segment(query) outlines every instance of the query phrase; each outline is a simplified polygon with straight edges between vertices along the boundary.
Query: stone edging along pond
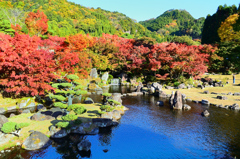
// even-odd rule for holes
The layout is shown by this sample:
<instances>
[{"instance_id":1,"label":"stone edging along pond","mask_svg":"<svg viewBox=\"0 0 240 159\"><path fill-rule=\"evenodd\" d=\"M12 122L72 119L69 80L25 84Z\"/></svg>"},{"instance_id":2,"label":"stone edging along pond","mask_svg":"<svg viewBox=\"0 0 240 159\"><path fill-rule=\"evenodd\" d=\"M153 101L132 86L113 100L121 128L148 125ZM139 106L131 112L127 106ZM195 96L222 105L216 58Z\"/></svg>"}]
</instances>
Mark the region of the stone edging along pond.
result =
<instances>
[{"instance_id":1,"label":"stone edging along pond","mask_svg":"<svg viewBox=\"0 0 240 159\"><path fill-rule=\"evenodd\" d=\"M82 135L94 135L99 133L99 128L111 127L118 125L118 121L128 108L121 105L116 106L115 109L110 112L107 112L99 114L97 113L100 109L100 105L98 103L92 104L83 104L91 114L89 112L90 117L82 115L79 115L77 120L81 122L70 121L69 123L70 127L64 128L59 128L55 126L58 122L62 121L62 117L67 114L71 114L73 112L67 112L62 109L58 108L53 108L49 110L41 110L34 114L29 113L17 115L12 117L8 118L0 114L0 122L1 124L1 119L6 118L5 122L15 122L17 123L22 122L26 122L30 123L30 126L22 128L19 132L19 137L12 134L13 133L5 134L0 131L0 149L3 154L5 149L15 146L20 146L24 149L29 150L34 150L46 147L51 142L48 137L57 139L66 137L69 133L74 133ZM80 145L79 150L85 150ZM99 116L91 117L94 113ZM1 152L0 155L1 158Z\"/></svg>"}]
</instances>

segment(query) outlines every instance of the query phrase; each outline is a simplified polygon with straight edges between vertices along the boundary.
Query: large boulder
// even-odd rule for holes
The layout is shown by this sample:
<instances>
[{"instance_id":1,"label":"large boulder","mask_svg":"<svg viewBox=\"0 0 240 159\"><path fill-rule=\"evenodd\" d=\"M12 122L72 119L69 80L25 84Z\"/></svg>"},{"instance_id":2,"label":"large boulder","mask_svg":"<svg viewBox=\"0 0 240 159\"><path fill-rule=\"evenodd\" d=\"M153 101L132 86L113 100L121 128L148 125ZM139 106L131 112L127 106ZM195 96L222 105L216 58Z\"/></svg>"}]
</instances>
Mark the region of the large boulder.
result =
<instances>
[{"instance_id":1,"label":"large boulder","mask_svg":"<svg viewBox=\"0 0 240 159\"><path fill-rule=\"evenodd\" d=\"M112 93L112 99L116 101L121 103L122 105L122 101L121 96L122 98L121 94L122 93Z\"/></svg>"},{"instance_id":2,"label":"large boulder","mask_svg":"<svg viewBox=\"0 0 240 159\"><path fill-rule=\"evenodd\" d=\"M239 110L240 109L238 104L236 103L234 104L230 106L229 105L229 109L235 110Z\"/></svg>"},{"instance_id":3,"label":"large boulder","mask_svg":"<svg viewBox=\"0 0 240 159\"><path fill-rule=\"evenodd\" d=\"M3 124L8 122L8 120L4 115L0 115L0 129L3 125Z\"/></svg>"},{"instance_id":4,"label":"large boulder","mask_svg":"<svg viewBox=\"0 0 240 159\"><path fill-rule=\"evenodd\" d=\"M103 114L101 114L101 118L113 119L113 113L111 112L107 112Z\"/></svg>"},{"instance_id":5,"label":"large boulder","mask_svg":"<svg viewBox=\"0 0 240 159\"><path fill-rule=\"evenodd\" d=\"M24 108L28 108L35 107L35 103L33 98L29 98L25 100L21 100L18 104L18 105L20 109Z\"/></svg>"},{"instance_id":6,"label":"large boulder","mask_svg":"<svg viewBox=\"0 0 240 159\"><path fill-rule=\"evenodd\" d=\"M39 113L35 113L31 118L31 120L38 121L50 120L54 120L55 118L50 115L46 115L41 113L42 112L37 112Z\"/></svg>"},{"instance_id":7,"label":"large boulder","mask_svg":"<svg viewBox=\"0 0 240 159\"><path fill-rule=\"evenodd\" d=\"M159 91L159 97L163 98L167 98L167 94L163 91Z\"/></svg>"},{"instance_id":8,"label":"large boulder","mask_svg":"<svg viewBox=\"0 0 240 159\"><path fill-rule=\"evenodd\" d=\"M79 151L89 151L91 148L91 142L90 141L85 139L86 140L82 140L77 146Z\"/></svg>"},{"instance_id":9,"label":"large boulder","mask_svg":"<svg viewBox=\"0 0 240 159\"><path fill-rule=\"evenodd\" d=\"M30 150L36 150L38 149L45 148L51 144L51 141L47 136L40 132L36 131L35 131L31 133L29 137L28 136L24 142L23 141L22 147L23 149Z\"/></svg>"},{"instance_id":10,"label":"large boulder","mask_svg":"<svg viewBox=\"0 0 240 159\"><path fill-rule=\"evenodd\" d=\"M82 98L81 94L80 96L73 97L72 102L74 104L82 103L81 102Z\"/></svg>"},{"instance_id":11,"label":"large boulder","mask_svg":"<svg viewBox=\"0 0 240 159\"><path fill-rule=\"evenodd\" d=\"M104 84L106 84L107 81L109 76L108 72L105 72L102 76L101 78Z\"/></svg>"},{"instance_id":12,"label":"large boulder","mask_svg":"<svg viewBox=\"0 0 240 159\"><path fill-rule=\"evenodd\" d=\"M181 84L176 88L181 89L186 89L186 85L183 83Z\"/></svg>"},{"instance_id":13,"label":"large boulder","mask_svg":"<svg viewBox=\"0 0 240 159\"><path fill-rule=\"evenodd\" d=\"M192 107L186 104L183 105L183 110L190 110L191 108Z\"/></svg>"},{"instance_id":14,"label":"large boulder","mask_svg":"<svg viewBox=\"0 0 240 159\"><path fill-rule=\"evenodd\" d=\"M99 127L104 128L102 127L106 127L113 126L114 125L114 121L113 123L112 119L104 118L94 118L96 119L92 119L92 123Z\"/></svg>"},{"instance_id":15,"label":"large boulder","mask_svg":"<svg viewBox=\"0 0 240 159\"><path fill-rule=\"evenodd\" d=\"M6 111L4 108L0 108L0 114L4 114Z\"/></svg>"},{"instance_id":16,"label":"large boulder","mask_svg":"<svg viewBox=\"0 0 240 159\"><path fill-rule=\"evenodd\" d=\"M51 138L63 138L67 136L70 132L70 130L63 129L57 130L56 128L54 132L52 128L52 131L50 131L51 135Z\"/></svg>"},{"instance_id":17,"label":"large boulder","mask_svg":"<svg viewBox=\"0 0 240 159\"><path fill-rule=\"evenodd\" d=\"M95 68L91 69L90 76L92 78L98 78L98 75L97 70L98 69Z\"/></svg>"},{"instance_id":18,"label":"large boulder","mask_svg":"<svg viewBox=\"0 0 240 159\"><path fill-rule=\"evenodd\" d=\"M208 100L203 99L201 102L201 104L205 105L209 105L210 104Z\"/></svg>"},{"instance_id":19,"label":"large boulder","mask_svg":"<svg viewBox=\"0 0 240 159\"><path fill-rule=\"evenodd\" d=\"M155 90L159 90L160 92L162 89L162 85L156 82L155 81L152 85L153 88L154 86Z\"/></svg>"},{"instance_id":20,"label":"large boulder","mask_svg":"<svg viewBox=\"0 0 240 159\"><path fill-rule=\"evenodd\" d=\"M112 114L112 118L116 120L120 119L121 118L121 114L120 111L116 110L113 110Z\"/></svg>"},{"instance_id":21,"label":"large boulder","mask_svg":"<svg viewBox=\"0 0 240 159\"><path fill-rule=\"evenodd\" d=\"M136 92L141 92L141 91L143 87L142 81L141 83L140 81L137 87Z\"/></svg>"},{"instance_id":22,"label":"large boulder","mask_svg":"<svg viewBox=\"0 0 240 159\"><path fill-rule=\"evenodd\" d=\"M87 97L84 102L86 104L94 104L94 102L91 98Z\"/></svg>"},{"instance_id":23,"label":"large boulder","mask_svg":"<svg viewBox=\"0 0 240 159\"><path fill-rule=\"evenodd\" d=\"M169 99L173 101L170 101L171 107L172 109L176 109L181 110L183 106L182 95L180 91L176 91L174 97L175 98L172 98L173 96Z\"/></svg>"}]
</instances>

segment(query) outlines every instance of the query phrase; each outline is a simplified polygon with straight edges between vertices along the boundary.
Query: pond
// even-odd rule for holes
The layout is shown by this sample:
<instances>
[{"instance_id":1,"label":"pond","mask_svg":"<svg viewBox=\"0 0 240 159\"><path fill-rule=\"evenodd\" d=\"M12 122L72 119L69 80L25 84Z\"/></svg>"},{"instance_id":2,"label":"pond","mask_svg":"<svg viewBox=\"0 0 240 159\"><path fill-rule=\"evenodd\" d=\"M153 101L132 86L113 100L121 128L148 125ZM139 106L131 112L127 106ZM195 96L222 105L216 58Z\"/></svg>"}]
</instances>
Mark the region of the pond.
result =
<instances>
[{"instance_id":1,"label":"pond","mask_svg":"<svg viewBox=\"0 0 240 159\"><path fill-rule=\"evenodd\" d=\"M240 112L212 107L208 107L193 103L187 103L193 108L188 111L176 111L170 109L167 101L163 101L165 102L163 107L156 106L157 101L162 100L157 97L149 96L143 96L131 97L127 96L122 98L124 105L129 108L119 121L119 125L110 129L101 129L99 135L89 136L71 135L67 138L55 141L47 149L35 151L27 151L20 149L15 149L5 157L13 158L20 155L24 158L30 158L34 159L38 158L51 159L69 158L70 159L81 158L104 159L116 159L135 158L139 159L174 158L190 158L221 158L229 156L240 158ZM91 151L86 153L79 152L77 149L77 145L83 138L87 138L92 143ZM126 93L130 91L130 89L122 88L119 91L119 86L110 87L110 92L119 92ZM209 117L202 117L201 113L204 109L208 109L210 113ZM94 101L101 100L96 94Z\"/></svg>"}]
</instances>

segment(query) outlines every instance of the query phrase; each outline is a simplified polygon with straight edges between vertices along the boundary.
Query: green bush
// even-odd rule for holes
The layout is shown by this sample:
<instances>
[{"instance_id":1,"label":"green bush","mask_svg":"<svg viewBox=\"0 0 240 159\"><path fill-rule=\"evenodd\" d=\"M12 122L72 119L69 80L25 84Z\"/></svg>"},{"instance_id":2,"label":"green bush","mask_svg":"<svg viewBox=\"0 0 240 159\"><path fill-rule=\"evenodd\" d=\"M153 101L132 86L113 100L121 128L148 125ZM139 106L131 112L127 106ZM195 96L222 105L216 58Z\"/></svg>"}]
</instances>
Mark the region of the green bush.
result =
<instances>
[{"instance_id":1,"label":"green bush","mask_svg":"<svg viewBox=\"0 0 240 159\"><path fill-rule=\"evenodd\" d=\"M69 114L67 115L62 117L62 120L67 121L72 121L77 119L78 117L78 116L73 114Z\"/></svg>"},{"instance_id":2,"label":"green bush","mask_svg":"<svg viewBox=\"0 0 240 159\"><path fill-rule=\"evenodd\" d=\"M67 74L67 78L71 80L75 80L80 78L76 75L72 74L68 75Z\"/></svg>"},{"instance_id":3,"label":"green bush","mask_svg":"<svg viewBox=\"0 0 240 159\"><path fill-rule=\"evenodd\" d=\"M107 112L102 111L98 111L99 114L105 114Z\"/></svg>"},{"instance_id":4,"label":"green bush","mask_svg":"<svg viewBox=\"0 0 240 159\"><path fill-rule=\"evenodd\" d=\"M60 95L54 95L50 97L56 99L58 99L56 100L62 101L66 100L66 98Z\"/></svg>"},{"instance_id":5,"label":"green bush","mask_svg":"<svg viewBox=\"0 0 240 159\"><path fill-rule=\"evenodd\" d=\"M74 110L78 108L83 107L83 105L78 104L74 104L67 107L68 112L69 111Z\"/></svg>"},{"instance_id":6,"label":"green bush","mask_svg":"<svg viewBox=\"0 0 240 159\"><path fill-rule=\"evenodd\" d=\"M112 99L108 99L108 101L111 105L113 103L115 105L121 105L121 103Z\"/></svg>"},{"instance_id":7,"label":"green bush","mask_svg":"<svg viewBox=\"0 0 240 159\"><path fill-rule=\"evenodd\" d=\"M79 115L85 113L86 112L86 108L85 108L82 106L79 107L74 110L75 113Z\"/></svg>"},{"instance_id":8,"label":"green bush","mask_svg":"<svg viewBox=\"0 0 240 159\"><path fill-rule=\"evenodd\" d=\"M81 95L89 93L85 90L78 90L80 91L76 91L76 95Z\"/></svg>"},{"instance_id":9,"label":"green bush","mask_svg":"<svg viewBox=\"0 0 240 159\"><path fill-rule=\"evenodd\" d=\"M108 105L103 105L99 108L102 110L105 110L106 112L110 112L114 110L114 108Z\"/></svg>"},{"instance_id":10,"label":"green bush","mask_svg":"<svg viewBox=\"0 0 240 159\"><path fill-rule=\"evenodd\" d=\"M68 108L67 107L67 105L60 102L55 102L53 105L56 107L58 107L62 109Z\"/></svg>"},{"instance_id":11,"label":"green bush","mask_svg":"<svg viewBox=\"0 0 240 159\"><path fill-rule=\"evenodd\" d=\"M1 129L1 131L7 134L23 128L24 127L26 127L30 125L30 123L20 123L10 122L6 122L8 123L4 123Z\"/></svg>"},{"instance_id":12,"label":"green bush","mask_svg":"<svg viewBox=\"0 0 240 159\"><path fill-rule=\"evenodd\" d=\"M79 119L75 119L77 120L74 120L74 123L75 125L79 125L83 122Z\"/></svg>"},{"instance_id":13,"label":"green bush","mask_svg":"<svg viewBox=\"0 0 240 159\"><path fill-rule=\"evenodd\" d=\"M55 126L59 128L67 128L69 126L69 122L58 122Z\"/></svg>"},{"instance_id":14,"label":"green bush","mask_svg":"<svg viewBox=\"0 0 240 159\"><path fill-rule=\"evenodd\" d=\"M178 87L180 84L179 82L174 82L174 87Z\"/></svg>"}]
</instances>

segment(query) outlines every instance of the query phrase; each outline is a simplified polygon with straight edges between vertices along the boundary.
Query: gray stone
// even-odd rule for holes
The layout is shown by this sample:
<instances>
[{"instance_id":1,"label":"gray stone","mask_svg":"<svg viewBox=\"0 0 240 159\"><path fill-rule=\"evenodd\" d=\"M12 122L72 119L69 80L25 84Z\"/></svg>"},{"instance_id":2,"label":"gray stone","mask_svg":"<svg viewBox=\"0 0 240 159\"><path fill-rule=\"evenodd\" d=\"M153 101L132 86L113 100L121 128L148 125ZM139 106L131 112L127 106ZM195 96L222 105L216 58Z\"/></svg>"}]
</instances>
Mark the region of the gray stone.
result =
<instances>
[{"instance_id":1,"label":"gray stone","mask_svg":"<svg viewBox=\"0 0 240 159\"><path fill-rule=\"evenodd\" d=\"M62 129L58 130L55 130L55 133L53 130L51 133L51 138L63 138L67 136L70 132L70 130Z\"/></svg>"},{"instance_id":2,"label":"gray stone","mask_svg":"<svg viewBox=\"0 0 240 159\"><path fill-rule=\"evenodd\" d=\"M163 98L167 98L167 94L163 91L159 91L159 97Z\"/></svg>"},{"instance_id":3,"label":"gray stone","mask_svg":"<svg viewBox=\"0 0 240 159\"><path fill-rule=\"evenodd\" d=\"M217 99L225 100L229 99L225 96L217 96Z\"/></svg>"},{"instance_id":4,"label":"gray stone","mask_svg":"<svg viewBox=\"0 0 240 159\"><path fill-rule=\"evenodd\" d=\"M23 114L31 113L29 109L26 109L22 111L22 115Z\"/></svg>"},{"instance_id":5,"label":"gray stone","mask_svg":"<svg viewBox=\"0 0 240 159\"><path fill-rule=\"evenodd\" d=\"M106 118L94 118L93 120L92 118L92 123L99 127L103 127L101 128L106 127L113 126L113 122L112 119Z\"/></svg>"},{"instance_id":6,"label":"gray stone","mask_svg":"<svg viewBox=\"0 0 240 159\"><path fill-rule=\"evenodd\" d=\"M4 108L0 108L0 114L4 114L6 111Z\"/></svg>"},{"instance_id":7,"label":"gray stone","mask_svg":"<svg viewBox=\"0 0 240 159\"><path fill-rule=\"evenodd\" d=\"M230 92L228 93L226 94L228 95L234 95Z\"/></svg>"},{"instance_id":8,"label":"gray stone","mask_svg":"<svg viewBox=\"0 0 240 159\"><path fill-rule=\"evenodd\" d=\"M113 113L111 112L107 112L103 114L101 114L101 118L113 119Z\"/></svg>"},{"instance_id":9,"label":"gray stone","mask_svg":"<svg viewBox=\"0 0 240 159\"><path fill-rule=\"evenodd\" d=\"M186 85L183 83L181 84L176 88L181 89L186 89Z\"/></svg>"},{"instance_id":10,"label":"gray stone","mask_svg":"<svg viewBox=\"0 0 240 159\"><path fill-rule=\"evenodd\" d=\"M7 107L7 111L10 112L15 111L17 107L18 106L10 106L12 107Z\"/></svg>"},{"instance_id":11,"label":"gray stone","mask_svg":"<svg viewBox=\"0 0 240 159\"><path fill-rule=\"evenodd\" d=\"M176 91L174 96L173 101L169 102L171 103L171 107L172 109L176 109L181 110L183 105L182 96L181 92L180 91ZM170 99L172 100L172 96Z\"/></svg>"},{"instance_id":12,"label":"gray stone","mask_svg":"<svg viewBox=\"0 0 240 159\"><path fill-rule=\"evenodd\" d=\"M201 115L205 117L209 116L211 114L206 110L202 112Z\"/></svg>"},{"instance_id":13,"label":"gray stone","mask_svg":"<svg viewBox=\"0 0 240 159\"><path fill-rule=\"evenodd\" d=\"M79 151L89 151L91 148L91 144L89 140L85 139L86 140L82 140L80 143L79 142L77 146Z\"/></svg>"},{"instance_id":14,"label":"gray stone","mask_svg":"<svg viewBox=\"0 0 240 159\"><path fill-rule=\"evenodd\" d=\"M150 94L151 94L155 93L155 89L156 88L152 87L150 89Z\"/></svg>"},{"instance_id":15,"label":"gray stone","mask_svg":"<svg viewBox=\"0 0 240 159\"><path fill-rule=\"evenodd\" d=\"M229 106L229 109L235 110L239 110L240 109L238 104L236 103L231 106Z\"/></svg>"},{"instance_id":16,"label":"gray stone","mask_svg":"<svg viewBox=\"0 0 240 159\"><path fill-rule=\"evenodd\" d=\"M121 117L121 113L117 110L113 110L112 114L112 118L116 120L120 119Z\"/></svg>"},{"instance_id":17,"label":"gray stone","mask_svg":"<svg viewBox=\"0 0 240 159\"><path fill-rule=\"evenodd\" d=\"M84 102L86 104L93 104L94 102L91 98L87 97Z\"/></svg>"},{"instance_id":18,"label":"gray stone","mask_svg":"<svg viewBox=\"0 0 240 159\"><path fill-rule=\"evenodd\" d=\"M169 90L174 88L170 86L167 86L164 88Z\"/></svg>"},{"instance_id":19,"label":"gray stone","mask_svg":"<svg viewBox=\"0 0 240 159\"><path fill-rule=\"evenodd\" d=\"M38 149L45 148L51 144L51 141L47 136L40 132L36 131L35 131L31 133L29 137L28 136L24 142L23 141L22 147L23 149L30 150L36 150Z\"/></svg>"},{"instance_id":20,"label":"gray stone","mask_svg":"<svg viewBox=\"0 0 240 159\"><path fill-rule=\"evenodd\" d=\"M186 104L183 105L183 110L190 110L191 108L192 107Z\"/></svg>"},{"instance_id":21,"label":"gray stone","mask_svg":"<svg viewBox=\"0 0 240 159\"><path fill-rule=\"evenodd\" d=\"M160 92L162 89L162 85L156 82L155 81L152 85L153 88L154 86L155 90L159 90Z\"/></svg>"},{"instance_id":22,"label":"gray stone","mask_svg":"<svg viewBox=\"0 0 240 159\"><path fill-rule=\"evenodd\" d=\"M240 93L238 92L237 92L232 95L236 96L240 96Z\"/></svg>"},{"instance_id":23,"label":"gray stone","mask_svg":"<svg viewBox=\"0 0 240 159\"><path fill-rule=\"evenodd\" d=\"M213 94L217 94L219 93L213 92L210 93Z\"/></svg>"},{"instance_id":24,"label":"gray stone","mask_svg":"<svg viewBox=\"0 0 240 159\"><path fill-rule=\"evenodd\" d=\"M201 102L201 104L205 105L209 105L210 104L208 100L204 100L204 98Z\"/></svg>"},{"instance_id":25,"label":"gray stone","mask_svg":"<svg viewBox=\"0 0 240 159\"><path fill-rule=\"evenodd\" d=\"M121 103L122 105L121 93L112 93L112 99L116 101Z\"/></svg>"},{"instance_id":26,"label":"gray stone","mask_svg":"<svg viewBox=\"0 0 240 159\"><path fill-rule=\"evenodd\" d=\"M11 113L9 117L10 118L15 117L13 116L17 116L13 113Z\"/></svg>"},{"instance_id":27,"label":"gray stone","mask_svg":"<svg viewBox=\"0 0 240 159\"><path fill-rule=\"evenodd\" d=\"M209 94L209 91L207 90L202 93L204 94Z\"/></svg>"},{"instance_id":28,"label":"gray stone","mask_svg":"<svg viewBox=\"0 0 240 159\"><path fill-rule=\"evenodd\" d=\"M49 120L53 120L56 118L51 116L52 115L47 115L43 114L40 112L36 113L31 117L31 120L40 121Z\"/></svg>"},{"instance_id":29,"label":"gray stone","mask_svg":"<svg viewBox=\"0 0 240 159\"><path fill-rule=\"evenodd\" d=\"M106 84L107 81L109 76L108 72L105 72L102 76L102 78L101 78L104 84Z\"/></svg>"},{"instance_id":30,"label":"gray stone","mask_svg":"<svg viewBox=\"0 0 240 159\"><path fill-rule=\"evenodd\" d=\"M98 69L95 68L91 69L90 76L92 78L97 78L98 76L97 70Z\"/></svg>"},{"instance_id":31,"label":"gray stone","mask_svg":"<svg viewBox=\"0 0 240 159\"><path fill-rule=\"evenodd\" d=\"M159 106L164 106L164 102L162 101L158 101L157 104Z\"/></svg>"},{"instance_id":32,"label":"gray stone","mask_svg":"<svg viewBox=\"0 0 240 159\"><path fill-rule=\"evenodd\" d=\"M192 100L188 98L187 97L186 101L191 102L192 102Z\"/></svg>"},{"instance_id":33,"label":"gray stone","mask_svg":"<svg viewBox=\"0 0 240 159\"><path fill-rule=\"evenodd\" d=\"M137 87L136 92L141 92L141 91L143 87L143 86L142 82L139 82L139 85Z\"/></svg>"},{"instance_id":34,"label":"gray stone","mask_svg":"<svg viewBox=\"0 0 240 159\"><path fill-rule=\"evenodd\" d=\"M37 111L43 110L46 109L44 106L45 105L39 104L37 106Z\"/></svg>"},{"instance_id":35,"label":"gray stone","mask_svg":"<svg viewBox=\"0 0 240 159\"><path fill-rule=\"evenodd\" d=\"M1 128L3 124L8 122L8 120L4 115L0 115L0 128Z\"/></svg>"}]
</instances>

